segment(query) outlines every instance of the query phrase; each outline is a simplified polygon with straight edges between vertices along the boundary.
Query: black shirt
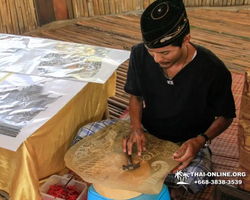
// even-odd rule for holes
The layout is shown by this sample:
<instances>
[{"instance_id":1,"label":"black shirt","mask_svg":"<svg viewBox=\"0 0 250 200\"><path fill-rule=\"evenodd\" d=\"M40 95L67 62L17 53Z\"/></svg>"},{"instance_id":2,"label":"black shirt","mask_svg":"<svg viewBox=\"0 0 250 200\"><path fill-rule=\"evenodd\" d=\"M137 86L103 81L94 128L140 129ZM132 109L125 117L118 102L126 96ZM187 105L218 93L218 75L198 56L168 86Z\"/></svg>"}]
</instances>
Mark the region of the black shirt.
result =
<instances>
[{"instance_id":1,"label":"black shirt","mask_svg":"<svg viewBox=\"0 0 250 200\"><path fill-rule=\"evenodd\" d=\"M195 58L173 78L174 85L168 85L167 79L164 75L162 70L158 63L157 64L142 43L134 46L131 52L127 80L124 88L126 92L136 96L142 96L146 106L143 110L142 115L142 123L149 133L154 135L159 138L176 142L185 141L200 134L205 132L213 122L216 116L222 116L226 118L235 118L235 108L233 96L231 90L232 77L230 73L225 66L223 62L210 51L198 45L194 45L197 51Z\"/></svg>"}]
</instances>

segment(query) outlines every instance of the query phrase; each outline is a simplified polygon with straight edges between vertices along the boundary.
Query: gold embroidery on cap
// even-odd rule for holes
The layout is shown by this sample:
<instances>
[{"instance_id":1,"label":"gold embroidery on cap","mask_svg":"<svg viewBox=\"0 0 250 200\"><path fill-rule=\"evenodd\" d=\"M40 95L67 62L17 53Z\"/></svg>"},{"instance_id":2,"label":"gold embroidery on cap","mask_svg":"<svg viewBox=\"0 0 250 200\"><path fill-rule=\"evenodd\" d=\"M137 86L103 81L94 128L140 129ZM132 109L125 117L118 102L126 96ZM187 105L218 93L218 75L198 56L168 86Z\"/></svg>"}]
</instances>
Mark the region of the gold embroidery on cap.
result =
<instances>
[{"instance_id":1,"label":"gold embroidery on cap","mask_svg":"<svg viewBox=\"0 0 250 200\"><path fill-rule=\"evenodd\" d=\"M157 20L162 18L167 14L169 10L169 6L166 2L162 2L162 3L158 5L153 9L151 13L151 17L153 20ZM160 17L156 18L153 16L153 13L157 7L158 7L162 4L166 4L167 6L167 11L164 13L165 14ZM160 8L157 10L160 11Z\"/></svg>"},{"instance_id":2,"label":"gold embroidery on cap","mask_svg":"<svg viewBox=\"0 0 250 200\"><path fill-rule=\"evenodd\" d=\"M162 43L163 43L178 35L183 29L186 25L187 24L187 20L185 20L186 18L184 20L184 24L178 27L176 31L167 35L163 36L162 40L161 38L160 41Z\"/></svg>"},{"instance_id":3,"label":"gold embroidery on cap","mask_svg":"<svg viewBox=\"0 0 250 200\"><path fill-rule=\"evenodd\" d=\"M167 36L169 37L165 37L160 40L161 43L163 43L168 40L172 38L172 36Z\"/></svg>"}]
</instances>

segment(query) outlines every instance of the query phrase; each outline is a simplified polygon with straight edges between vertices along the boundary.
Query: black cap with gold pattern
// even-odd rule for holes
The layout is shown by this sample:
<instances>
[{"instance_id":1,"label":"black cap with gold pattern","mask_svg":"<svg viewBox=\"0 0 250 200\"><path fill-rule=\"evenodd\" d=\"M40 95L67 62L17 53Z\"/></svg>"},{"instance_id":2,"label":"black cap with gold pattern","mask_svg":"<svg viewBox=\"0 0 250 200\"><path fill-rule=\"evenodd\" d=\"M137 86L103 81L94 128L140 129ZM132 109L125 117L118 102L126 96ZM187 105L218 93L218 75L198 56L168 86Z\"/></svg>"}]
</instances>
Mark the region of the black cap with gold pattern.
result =
<instances>
[{"instance_id":1,"label":"black cap with gold pattern","mask_svg":"<svg viewBox=\"0 0 250 200\"><path fill-rule=\"evenodd\" d=\"M157 0L151 4L146 8L141 17L141 30L143 38L145 45L149 48L160 48L171 44L176 39L183 35L188 30L188 34L190 30L189 23L186 12L185 7L182 0Z\"/></svg>"}]
</instances>

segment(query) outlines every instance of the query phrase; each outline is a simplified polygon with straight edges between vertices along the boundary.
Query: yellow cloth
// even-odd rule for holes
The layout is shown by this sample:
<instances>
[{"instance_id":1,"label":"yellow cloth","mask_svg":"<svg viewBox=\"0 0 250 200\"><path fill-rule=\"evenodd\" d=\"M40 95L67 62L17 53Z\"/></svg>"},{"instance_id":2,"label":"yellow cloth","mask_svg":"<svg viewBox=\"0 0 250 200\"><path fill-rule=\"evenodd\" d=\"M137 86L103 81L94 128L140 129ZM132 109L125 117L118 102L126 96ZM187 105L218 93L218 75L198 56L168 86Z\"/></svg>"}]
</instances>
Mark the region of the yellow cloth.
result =
<instances>
[{"instance_id":1,"label":"yellow cloth","mask_svg":"<svg viewBox=\"0 0 250 200\"><path fill-rule=\"evenodd\" d=\"M115 94L116 75L114 73L105 84L89 83L62 109L42 127L35 132L18 148L17 152L13 152L2 148L0 148L0 190L3 190L9 193L11 200L41 200L41 197L39 193L39 180L58 172L65 168L64 157L65 154L69 148L79 128L88 123L101 120L106 109L107 105L107 98Z\"/></svg>"},{"instance_id":2,"label":"yellow cloth","mask_svg":"<svg viewBox=\"0 0 250 200\"><path fill-rule=\"evenodd\" d=\"M239 171L246 173L246 177L241 177L243 182L244 183L239 186L241 187L245 190L250 191L250 169L249 165L250 159L250 111L250 69L248 69L245 75L245 80L242 97L241 106L240 105L239 126L238 136L239 146Z\"/></svg>"}]
</instances>

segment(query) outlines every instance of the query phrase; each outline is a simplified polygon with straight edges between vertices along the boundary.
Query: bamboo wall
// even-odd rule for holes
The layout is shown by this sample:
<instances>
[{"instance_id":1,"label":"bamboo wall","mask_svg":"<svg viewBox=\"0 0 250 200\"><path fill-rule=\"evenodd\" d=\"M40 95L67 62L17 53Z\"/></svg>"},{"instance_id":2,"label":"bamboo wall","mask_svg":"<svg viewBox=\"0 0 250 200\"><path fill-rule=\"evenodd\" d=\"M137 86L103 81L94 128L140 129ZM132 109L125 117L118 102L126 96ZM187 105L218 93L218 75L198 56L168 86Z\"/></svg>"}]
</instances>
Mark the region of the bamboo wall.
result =
<instances>
[{"instance_id":1,"label":"bamboo wall","mask_svg":"<svg viewBox=\"0 0 250 200\"><path fill-rule=\"evenodd\" d=\"M37 28L37 23L34 3L33 0L0 0L0 33L20 34L33 29Z\"/></svg>"},{"instance_id":2,"label":"bamboo wall","mask_svg":"<svg viewBox=\"0 0 250 200\"><path fill-rule=\"evenodd\" d=\"M22 34L23 33L37 28L38 26L36 15L34 0L0 0L0 33ZM68 18L90 17L100 15L106 15L144 9L155 0L65 0L67 6L65 6L66 11L68 14ZM196 6L229 6L246 5L250 5L250 0L183 0L187 7ZM54 4L55 11L56 9Z\"/></svg>"}]
</instances>

